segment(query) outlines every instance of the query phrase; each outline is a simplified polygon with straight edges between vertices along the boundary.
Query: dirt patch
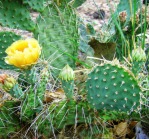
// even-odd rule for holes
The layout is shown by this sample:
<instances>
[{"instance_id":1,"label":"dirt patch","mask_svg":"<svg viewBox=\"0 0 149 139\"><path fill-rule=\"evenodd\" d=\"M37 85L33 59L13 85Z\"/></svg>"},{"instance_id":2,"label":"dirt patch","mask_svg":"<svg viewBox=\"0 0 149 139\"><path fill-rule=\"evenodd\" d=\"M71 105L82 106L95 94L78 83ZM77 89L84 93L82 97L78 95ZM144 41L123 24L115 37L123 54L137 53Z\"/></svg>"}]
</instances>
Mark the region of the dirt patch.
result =
<instances>
[{"instance_id":1,"label":"dirt patch","mask_svg":"<svg viewBox=\"0 0 149 139\"><path fill-rule=\"evenodd\" d=\"M99 31L101 29L102 25L108 23L108 20L112 12L116 9L117 5L118 4L120 0L87 0L86 2L81 5L83 6L81 6L77 9L77 13L85 22L89 22L93 24L94 25L94 29L97 31ZM104 10L105 12L105 17L102 19L95 19L93 15L94 13L99 11L100 10Z\"/></svg>"}]
</instances>

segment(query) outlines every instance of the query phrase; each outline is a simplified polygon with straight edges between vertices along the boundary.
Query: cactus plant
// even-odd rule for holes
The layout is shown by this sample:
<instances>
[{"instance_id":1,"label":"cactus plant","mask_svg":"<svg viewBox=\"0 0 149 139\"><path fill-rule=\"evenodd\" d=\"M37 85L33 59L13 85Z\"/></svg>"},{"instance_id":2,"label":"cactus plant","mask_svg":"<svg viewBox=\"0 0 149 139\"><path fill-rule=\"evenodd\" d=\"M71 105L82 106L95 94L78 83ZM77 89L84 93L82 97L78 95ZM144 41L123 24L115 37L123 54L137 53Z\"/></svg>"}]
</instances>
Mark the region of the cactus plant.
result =
<instances>
[{"instance_id":1,"label":"cactus plant","mask_svg":"<svg viewBox=\"0 0 149 139\"><path fill-rule=\"evenodd\" d=\"M8 136L17 131L20 129L19 124L19 119L15 113L14 114L15 109L13 108L17 106L17 101L5 101L2 105L1 107L0 105L0 138L8 138Z\"/></svg>"},{"instance_id":2,"label":"cactus plant","mask_svg":"<svg viewBox=\"0 0 149 139\"><path fill-rule=\"evenodd\" d=\"M1 46L0 50L1 48L0 55L0 68L5 69L14 69L14 67L9 65L5 63L4 58L6 57L6 53L5 52L6 48L10 46L13 42L20 39L21 37L21 36L14 34L16 33L10 32L0 32L0 48Z\"/></svg>"},{"instance_id":3,"label":"cactus plant","mask_svg":"<svg viewBox=\"0 0 149 139\"><path fill-rule=\"evenodd\" d=\"M93 71L88 75L88 79L86 84L87 90L87 98L92 107L93 107L99 110L100 109L112 110L121 111L128 112L126 111L131 111L137 108L139 104L141 90L137 82L133 76L130 71L126 71L124 68L117 65L112 64L108 63L106 63L99 66L95 67Z\"/></svg>"},{"instance_id":4,"label":"cactus plant","mask_svg":"<svg viewBox=\"0 0 149 139\"><path fill-rule=\"evenodd\" d=\"M26 30L33 31L35 26L34 22L31 19L30 14L26 6L22 4L22 1L18 0L15 1L11 0L3 0L2 2L1 0L0 11L0 19L1 17L0 23L2 26L6 26L7 27L21 29Z\"/></svg>"},{"instance_id":5,"label":"cactus plant","mask_svg":"<svg viewBox=\"0 0 149 139\"><path fill-rule=\"evenodd\" d=\"M38 128L39 133L41 133L47 136L51 135L52 134L52 130L60 130L64 128L65 126L70 125L76 125L80 123L86 123L86 124L92 121L93 121L94 117L95 116L93 111L90 111L89 107L88 106L86 101L78 102L77 102L73 100L70 101L66 100L62 100L64 101L56 102L50 105L48 109L42 111L42 116L40 113L38 119L36 123L36 125ZM90 117L91 119L91 121L86 120Z\"/></svg>"},{"instance_id":6,"label":"cactus plant","mask_svg":"<svg viewBox=\"0 0 149 139\"><path fill-rule=\"evenodd\" d=\"M39 0L41 1L37 0L23 0L24 5L25 4L28 4L32 9L38 11L38 12L42 12L44 9L44 4L45 0Z\"/></svg>"},{"instance_id":7,"label":"cactus plant","mask_svg":"<svg viewBox=\"0 0 149 139\"><path fill-rule=\"evenodd\" d=\"M35 116L35 115L41 111L43 107L43 102L44 94L46 89L46 85L48 80L48 76L49 75L45 74L46 73L48 73L47 70L48 69L41 71L40 70L39 74L36 73L37 71L32 72L32 70L26 74L31 77L28 79L32 79L30 80L28 80L29 85L29 89L28 90L24 95L24 96L21 106L21 117L23 121L29 120L31 121ZM42 72L46 72L44 73Z\"/></svg>"},{"instance_id":8,"label":"cactus plant","mask_svg":"<svg viewBox=\"0 0 149 139\"><path fill-rule=\"evenodd\" d=\"M60 72L56 69L61 69L67 64L69 64L73 69L75 65L75 60L77 55L78 45L78 32L76 19L76 15L73 10L68 4L64 2L63 2L60 7L56 2L51 2L53 3L48 6L44 9L44 10L39 16L37 20L37 29L34 33L36 38L38 38L39 42L42 47L42 51L43 57L47 60L49 60L50 65L54 67L53 73L54 71L55 75L58 75L59 73Z\"/></svg>"},{"instance_id":9,"label":"cactus plant","mask_svg":"<svg viewBox=\"0 0 149 139\"><path fill-rule=\"evenodd\" d=\"M56 132L57 131L61 132L60 131L65 128L65 130L68 126L69 130L72 125L73 129L73 130L71 134L75 135L75 131L79 125L85 126L85 130L81 131L79 130L78 134L83 134L84 132L88 135L87 136L93 135L93 136L98 134L103 131L101 130L96 130L96 132L90 129L94 129L95 124L96 126L96 128L99 129L101 128L101 124L99 121L103 122L102 121L102 120L106 121L115 120L124 120L124 119L129 117L129 115L127 113L115 111L106 111L102 110L98 111L94 111L91 107L90 109L88 102L85 100L78 101L74 100L62 100L58 102L54 102L50 105L45 107L45 109L38 114L35 120L37 120L36 121L32 128L35 129L35 127L38 131L38 133L43 135L47 137L54 136L55 136ZM134 113L130 116L133 118L139 117L138 114L134 114ZM89 135L88 133L89 131Z\"/></svg>"},{"instance_id":10,"label":"cactus plant","mask_svg":"<svg viewBox=\"0 0 149 139\"><path fill-rule=\"evenodd\" d=\"M147 57L144 51L141 47L139 47L133 50L132 51L132 72L135 73L133 74L137 76L142 70L142 69L144 66L147 59Z\"/></svg>"},{"instance_id":11,"label":"cactus plant","mask_svg":"<svg viewBox=\"0 0 149 139\"><path fill-rule=\"evenodd\" d=\"M0 5L0 25L8 27L32 31L34 35L39 41L42 51L41 59L37 59L38 61L36 64L19 70L20 74L17 83L12 89L9 83L7 89L11 95L20 101L19 105L13 100L12 105L5 101L0 107L0 138L10 138L9 134L17 131L23 122L23 127L30 128L26 131L34 131L36 135L32 138L39 138L35 137L38 133L43 135L48 138L53 135L56 139L55 133L72 127L75 136L79 130L78 134L81 139L83 135L86 138L99 138L103 131L101 128L107 126L103 121L127 119L131 116L127 113L137 109L139 105L141 89L138 84L132 73L118 64L108 62L95 67L88 76L88 79L85 83L86 77L81 82L79 77L78 79L81 84L80 90L74 94L74 87L77 82L74 82L74 77L72 69L67 70L60 75L62 83L62 88L64 89L67 99L62 98L62 100L52 99L49 104L45 104L43 100L45 93L47 82L54 86L47 91L52 91L60 85L57 81L53 84L54 78L49 75L49 70L57 77L59 73L67 64L74 69L78 54L78 49L89 55L93 56L93 49L89 46L90 36L92 34L96 38L94 30L89 28L92 26L85 27L81 22L80 24L73 8L81 5L86 0L39 0L41 1L33 0L1 0ZM135 24L133 20L140 3L139 2L135 4L136 0L131 1L129 0L125 1L125 3L121 0L116 12L112 15L114 23L113 25L115 33L114 37L117 37L120 33L124 38L126 37L132 45L131 36L135 28L130 24ZM5 51L8 46L21 37L11 32L0 32L0 43L1 47L0 56L0 68L7 69L11 69L14 67L4 64ZM36 21L36 26L31 19L29 9L41 12ZM110 40L114 36L109 33L113 30L108 31L106 30L104 41ZM120 27L128 26L131 30L124 31ZM78 67L79 71L87 71L89 70ZM88 130L80 130L82 125ZM136 116L131 115L132 120ZM30 54L34 59L34 54ZM122 48L122 45L116 49ZM31 60L29 57L25 60ZM22 57L26 57L25 53ZM0 80L3 84L3 79Z\"/></svg>"},{"instance_id":12,"label":"cactus plant","mask_svg":"<svg viewBox=\"0 0 149 139\"><path fill-rule=\"evenodd\" d=\"M90 24L84 25L82 21L80 21L79 26L80 40L79 50L80 50L87 55L92 56L94 55L94 51L92 47L90 47L89 43L88 45L89 41L93 38L93 35L95 35L95 32L93 28Z\"/></svg>"},{"instance_id":13,"label":"cactus plant","mask_svg":"<svg viewBox=\"0 0 149 139\"><path fill-rule=\"evenodd\" d=\"M68 99L72 99L74 96L73 91L74 93L74 72L70 66L68 65L66 65L62 70L60 73L59 78L61 78L62 84L62 86Z\"/></svg>"}]
</instances>

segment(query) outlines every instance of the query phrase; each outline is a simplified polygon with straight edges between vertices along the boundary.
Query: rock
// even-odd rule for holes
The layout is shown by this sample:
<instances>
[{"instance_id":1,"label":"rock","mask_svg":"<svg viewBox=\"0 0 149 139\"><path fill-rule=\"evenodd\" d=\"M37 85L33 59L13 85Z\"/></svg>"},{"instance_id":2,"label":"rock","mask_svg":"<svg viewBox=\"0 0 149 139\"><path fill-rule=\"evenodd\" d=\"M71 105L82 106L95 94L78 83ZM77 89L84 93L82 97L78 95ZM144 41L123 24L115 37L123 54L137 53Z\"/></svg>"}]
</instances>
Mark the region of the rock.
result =
<instances>
[{"instance_id":1,"label":"rock","mask_svg":"<svg viewBox=\"0 0 149 139\"><path fill-rule=\"evenodd\" d=\"M141 124L139 122L136 127L136 139L149 139L149 138L146 133L145 133Z\"/></svg>"},{"instance_id":2,"label":"rock","mask_svg":"<svg viewBox=\"0 0 149 139\"><path fill-rule=\"evenodd\" d=\"M105 11L102 9L98 10L100 11L95 11L93 14L93 18L96 19L104 19L105 17Z\"/></svg>"}]
</instances>

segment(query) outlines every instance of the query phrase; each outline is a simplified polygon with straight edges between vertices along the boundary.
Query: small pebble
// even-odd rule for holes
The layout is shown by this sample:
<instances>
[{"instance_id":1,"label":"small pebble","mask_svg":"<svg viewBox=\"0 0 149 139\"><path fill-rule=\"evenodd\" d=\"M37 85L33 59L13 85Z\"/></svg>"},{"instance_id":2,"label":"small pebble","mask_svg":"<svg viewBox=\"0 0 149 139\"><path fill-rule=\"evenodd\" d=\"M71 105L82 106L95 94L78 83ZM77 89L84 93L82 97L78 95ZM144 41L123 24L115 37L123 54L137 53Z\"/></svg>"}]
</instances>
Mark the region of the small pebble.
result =
<instances>
[{"instance_id":1,"label":"small pebble","mask_svg":"<svg viewBox=\"0 0 149 139\"><path fill-rule=\"evenodd\" d=\"M105 11L101 9L102 10L96 11L93 13L93 18L96 19L104 19L105 17Z\"/></svg>"}]
</instances>

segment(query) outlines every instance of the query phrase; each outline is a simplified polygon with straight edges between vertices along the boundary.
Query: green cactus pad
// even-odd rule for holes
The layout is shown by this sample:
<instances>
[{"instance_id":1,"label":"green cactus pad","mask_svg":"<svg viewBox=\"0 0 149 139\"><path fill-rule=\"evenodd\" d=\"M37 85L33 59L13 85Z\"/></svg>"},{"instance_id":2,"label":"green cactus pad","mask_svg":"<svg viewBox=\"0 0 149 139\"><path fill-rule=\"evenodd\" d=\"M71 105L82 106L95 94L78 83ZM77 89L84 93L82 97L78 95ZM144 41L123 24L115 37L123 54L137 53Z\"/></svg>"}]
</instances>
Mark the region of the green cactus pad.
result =
<instances>
[{"instance_id":1,"label":"green cactus pad","mask_svg":"<svg viewBox=\"0 0 149 139\"><path fill-rule=\"evenodd\" d=\"M80 124L85 125L86 128L83 130L88 131L90 131L90 127L92 127L95 125L99 128L101 127L101 123L99 122L102 118L104 121L113 120L123 120L128 117L127 113L123 113L118 111L108 111L110 112L102 111L94 111L91 107L90 109L88 102L85 100L84 99L77 101L73 100L69 101L67 100L63 100L59 102L54 102L48 106L47 106L37 115L36 119L38 119L33 127L34 128L38 127L38 132L43 135L50 138L49 136L52 136L54 132L59 131L57 132L61 132L61 130L68 127L69 128L72 126L75 130ZM130 115L132 116L133 119L134 117L134 115Z\"/></svg>"},{"instance_id":2,"label":"green cactus pad","mask_svg":"<svg viewBox=\"0 0 149 139\"><path fill-rule=\"evenodd\" d=\"M16 107L17 102L15 101L6 101L5 103L4 101L4 105L3 103L1 107L0 105L0 137L1 139L8 138L9 134L15 133L16 131L20 130L19 123L19 118L14 113L16 110L12 107Z\"/></svg>"},{"instance_id":3,"label":"green cactus pad","mask_svg":"<svg viewBox=\"0 0 149 139\"><path fill-rule=\"evenodd\" d=\"M86 124L92 121L93 121L94 117L94 113L93 111L89 109L87 102L83 101L81 102L77 102L73 100L69 101L65 100L59 102L55 102L49 106L50 107L46 109L41 112L42 114L39 118L38 116L38 120L36 123L38 126L38 130L39 132L45 134L43 135L48 135L52 134L52 126L54 130L59 130L59 131L65 127L65 126L78 124L81 123L86 123ZM89 122L88 120L89 116L91 118ZM96 116L97 118L97 115Z\"/></svg>"},{"instance_id":4,"label":"green cactus pad","mask_svg":"<svg viewBox=\"0 0 149 139\"><path fill-rule=\"evenodd\" d=\"M86 85L87 91L87 98L92 107L96 108L96 109L100 110L104 109L108 110L125 111L123 112L131 111L137 108L139 104L141 90L137 82L134 78L132 74L128 71L127 72L124 68L117 65L110 64L106 63L108 64L103 64L94 68L94 70L88 75L88 79Z\"/></svg>"},{"instance_id":5,"label":"green cactus pad","mask_svg":"<svg viewBox=\"0 0 149 139\"><path fill-rule=\"evenodd\" d=\"M4 59L6 56L5 50L14 42L20 39L21 37L21 36L14 34L16 33L10 32L0 32L0 50L1 48L0 53L0 68L3 69L13 69L14 67L9 65L5 63Z\"/></svg>"},{"instance_id":6,"label":"green cactus pad","mask_svg":"<svg viewBox=\"0 0 149 139\"><path fill-rule=\"evenodd\" d=\"M37 11L42 12L44 8L44 4L45 0L23 0L24 5L25 4L28 4L31 8Z\"/></svg>"},{"instance_id":7,"label":"green cactus pad","mask_svg":"<svg viewBox=\"0 0 149 139\"><path fill-rule=\"evenodd\" d=\"M28 92L27 91L24 95L23 102L21 106L22 108L21 113L21 117L23 121L27 121L30 122L36 115L38 113L42 110L43 106L44 93L45 93L47 81L48 76L44 75L42 75L42 71L37 71L33 69L31 69L31 71L26 72L25 77L29 77L31 78L27 78L26 81L26 82L29 83L29 87L30 85ZM24 84L23 82L22 84Z\"/></svg>"},{"instance_id":8,"label":"green cactus pad","mask_svg":"<svg viewBox=\"0 0 149 139\"><path fill-rule=\"evenodd\" d=\"M73 92L74 94L74 80L68 81L62 80L62 87L64 90L65 94L68 99L72 99L74 96Z\"/></svg>"},{"instance_id":9,"label":"green cactus pad","mask_svg":"<svg viewBox=\"0 0 149 139\"><path fill-rule=\"evenodd\" d=\"M95 36L95 32L92 26L89 24L85 26L81 20L79 25L80 39L80 43L79 48L81 51L87 55L92 56L94 55L94 51L92 47L91 48L89 44L88 44L91 40L93 37L94 34Z\"/></svg>"},{"instance_id":10,"label":"green cactus pad","mask_svg":"<svg viewBox=\"0 0 149 139\"><path fill-rule=\"evenodd\" d=\"M66 64L68 64L73 68L75 65L75 60L77 56L78 44L78 31L76 19L76 15L74 11L71 7L66 4L60 6L60 7L54 3L51 5L47 6L44 10L39 16L37 20L37 27L38 29L34 32L35 36L39 41L39 42L42 47L42 52L44 59L49 60L50 65L54 67L54 68L53 72L57 75L58 75L60 70L56 70L58 69L62 69Z\"/></svg>"},{"instance_id":11,"label":"green cactus pad","mask_svg":"<svg viewBox=\"0 0 149 139\"><path fill-rule=\"evenodd\" d=\"M33 31L35 26L34 22L31 19L29 11L25 5L24 6L20 0L2 0L4 1L0 2L0 24L5 27L7 27L19 29Z\"/></svg>"}]
</instances>

